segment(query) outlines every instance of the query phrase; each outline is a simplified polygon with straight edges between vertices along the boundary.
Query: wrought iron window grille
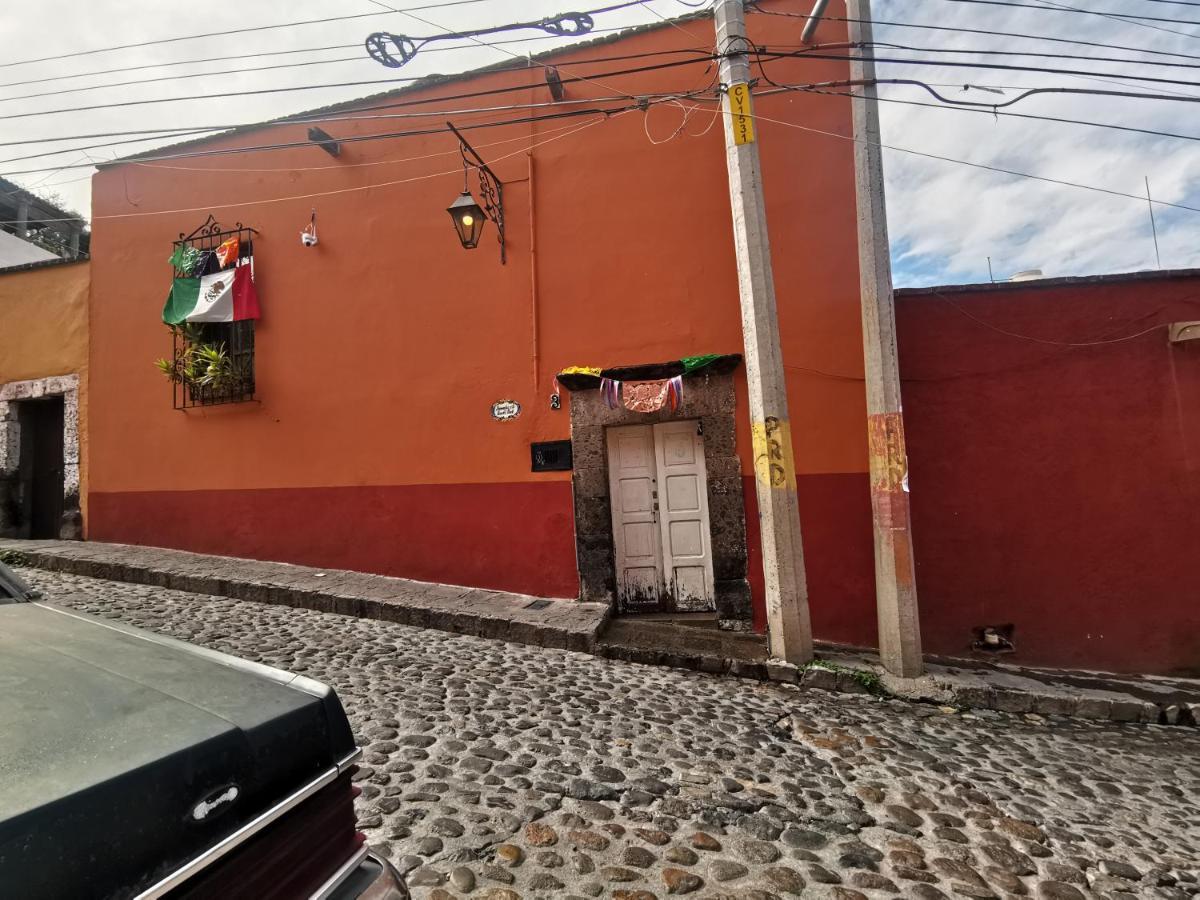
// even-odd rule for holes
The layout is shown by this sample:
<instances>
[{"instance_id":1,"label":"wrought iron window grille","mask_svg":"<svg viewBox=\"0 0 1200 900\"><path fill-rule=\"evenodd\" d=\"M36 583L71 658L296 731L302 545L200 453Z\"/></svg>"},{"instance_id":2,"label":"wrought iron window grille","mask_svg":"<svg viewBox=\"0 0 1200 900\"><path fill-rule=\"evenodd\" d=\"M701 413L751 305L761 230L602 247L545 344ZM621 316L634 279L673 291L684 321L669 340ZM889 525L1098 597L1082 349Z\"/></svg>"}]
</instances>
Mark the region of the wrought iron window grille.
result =
<instances>
[{"instance_id":1,"label":"wrought iron window grille","mask_svg":"<svg viewBox=\"0 0 1200 900\"><path fill-rule=\"evenodd\" d=\"M223 377L205 382L200 378L172 378L173 406L176 410L255 401L255 320L229 322L187 323L172 327L174 372L199 374L200 361L195 357L199 346L223 349L226 361ZM258 231L239 222L232 228L224 228L210 214L204 223L190 233L181 233L173 245L175 251L191 246L205 254L211 254L229 238L237 237L239 241L238 262L253 256L253 239ZM175 268L172 275L177 278L205 274L203 270L188 272Z\"/></svg>"}]
</instances>

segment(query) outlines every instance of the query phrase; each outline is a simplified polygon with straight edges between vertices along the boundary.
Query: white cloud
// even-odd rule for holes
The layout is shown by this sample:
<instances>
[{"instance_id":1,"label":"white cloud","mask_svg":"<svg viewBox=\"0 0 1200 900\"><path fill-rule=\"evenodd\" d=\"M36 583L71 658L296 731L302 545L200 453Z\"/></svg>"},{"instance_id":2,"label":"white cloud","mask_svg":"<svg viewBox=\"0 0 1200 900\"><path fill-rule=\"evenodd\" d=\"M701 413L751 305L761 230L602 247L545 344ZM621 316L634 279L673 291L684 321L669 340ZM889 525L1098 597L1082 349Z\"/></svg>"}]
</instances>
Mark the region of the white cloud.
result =
<instances>
[{"instance_id":1,"label":"white cloud","mask_svg":"<svg viewBox=\"0 0 1200 900\"><path fill-rule=\"evenodd\" d=\"M897 252L894 264L897 285L986 280L989 255L998 278L1028 268L1042 268L1047 275L1073 275L1155 268L1155 259L1147 203L889 151L885 155L890 235ZM1200 207L1200 143L1084 126L882 103L883 140L890 145L1141 196L1148 175L1156 199ZM1200 40L1097 16L936 0L878 0L873 13L878 20L1021 33L1200 55ZM1095 61L1099 55L1141 59L1170 58L1013 38L879 26L875 39L915 47L1027 50L1076 54L1083 60L996 57L998 63L1195 80L1195 70ZM879 66L879 77L912 78L950 86L937 88L949 97L1003 101L1021 92L1013 87L1054 87L1146 92L1175 91L1200 97L1200 88L1127 82L1115 84L1062 74L907 65ZM1145 129L1199 134L1194 104L1053 93L1037 96L1010 107L1008 111L1116 124ZM1156 212L1163 267L1200 266L1200 243L1196 239L1200 214L1159 207ZM932 99L918 87L882 87L883 97L926 102ZM1099 8L1112 12L1161 13L1133 0L1109 0ZM948 54L888 51L890 56L923 59L979 59ZM961 89L963 85L1003 86L1004 97Z\"/></svg>"}]
</instances>

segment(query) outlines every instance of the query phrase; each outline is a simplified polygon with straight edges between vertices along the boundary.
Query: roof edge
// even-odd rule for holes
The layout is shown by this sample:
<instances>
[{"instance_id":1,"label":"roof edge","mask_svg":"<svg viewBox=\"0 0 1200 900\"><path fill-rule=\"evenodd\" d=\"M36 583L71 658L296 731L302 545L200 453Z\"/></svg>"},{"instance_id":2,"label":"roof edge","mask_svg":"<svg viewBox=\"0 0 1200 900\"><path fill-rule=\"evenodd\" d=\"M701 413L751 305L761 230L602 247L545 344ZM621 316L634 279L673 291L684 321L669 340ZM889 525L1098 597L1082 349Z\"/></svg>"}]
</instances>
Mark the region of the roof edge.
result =
<instances>
[{"instance_id":1,"label":"roof edge","mask_svg":"<svg viewBox=\"0 0 1200 900\"><path fill-rule=\"evenodd\" d=\"M101 171L123 164L132 163L165 151L199 147L211 141L251 133L257 130L291 124L304 124L307 117L351 111L364 104L397 98L430 88L504 71L523 71L517 60L502 60L483 66L456 73L444 74L434 73L394 89L290 114L282 117L247 124L110 160L96 162L96 168ZM548 60L563 54L587 48L610 44L629 37L692 21L712 18L712 11L708 8L684 15L623 29L609 34L548 49L536 54L529 54L528 59L534 62Z\"/></svg>"},{"instance_id":2,"label":"roof edge","mask_svg":"<svg viewBox=\"0 0 1200 900\"><path fill-rule=\"evenodd\" d=\"M897 298L919 297L928 295L952 293L980 293L1053 288L1068 286L1097 285L1194 278L1200 278L1200 268L1153 270L1097 275L1057 277L989 283L972 283L895 289L894 293Z\"/></svg>"},{"instance_id":3,"label":"roof edge","mask_svg":"<svg viewBox=\"0 0 1200 900\"><path fill-rule=\"evenodd\" d=\"M0 266L0 276L26 271L70 265L76 265L90 262L90 258L67 259L63 258L54 258L56 259L41 260L9 266Z\"/></svg>"}]
</instances>

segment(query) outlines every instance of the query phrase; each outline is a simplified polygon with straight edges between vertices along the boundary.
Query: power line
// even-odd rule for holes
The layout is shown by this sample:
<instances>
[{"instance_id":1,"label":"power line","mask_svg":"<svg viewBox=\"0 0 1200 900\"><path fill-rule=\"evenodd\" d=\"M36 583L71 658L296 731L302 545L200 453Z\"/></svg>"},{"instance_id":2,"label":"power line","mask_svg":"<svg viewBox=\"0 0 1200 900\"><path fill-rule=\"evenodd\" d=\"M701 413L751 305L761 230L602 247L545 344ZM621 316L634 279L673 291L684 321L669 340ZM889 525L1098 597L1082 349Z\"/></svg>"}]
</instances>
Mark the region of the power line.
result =
<instances>
[{"instance_id":1,"label":"power line","mask_svg":"<svg viewBox=\"0 0 1200 900\"><path fill-rule=\"evenodd\" d=\"M991 116L996 115L1007 117L1076 125L1161 137L1191 141L1200 141L1200 135L1193 135L1108 123L1008 111L996 111L958 105L908 100L881 96L876 99L884 102L942 110L972 113L979 115ZM863 95L850 92L819 91L815 90L810 93L819 93L837 96L845 96L862 101L866 99Z\"/></svg>"},{"instance_id":2,"label":"power line","mask_svg":"<svg viewBox=\"0 0 1200 900\"><path fill-rule=\"evenodd\" d=\"M884 149L991 172L1135 200L1139 203L1146 202L1146 197L1080 182L1069 181L955 158L880 142L876 144ZM120 214L95 218L123 218L165 214L169 212L188 212L203 209L249 206L334 194L419 180L425 177L437 177L432 175L313 194L231 204L210 204L192 209ZM464 128L484 128L567 117L571 115L596 114L605 116L599 122L623 113L645 108L646 104L636 103L617 109L602 109L465 125ZM765 116L756 111L756 120L850 142L862 142L863 139ZM297 146L293 144L230 149L178 155L174 158L221 155L238 152L251 152ZM388 134L362 136L347 140L373 140L443 133L449 129L435 128ZM1200 208L1161 200L1153 200L1156 205L1200 213ZM781 86L758 94L759 98L792 90L800 90L807 86ZM82 217L66 217L55 221L83 221Z\"/></svg>"},{"instance_id":3,"label":"power line","mask_svg":"<svg viewBox=\"0 0 1200 900\"><path fill-rule=\"evenodd\" d=\"M36 117L55 114L84 112L123 107L281 93L394 83L398 81L412 82L422 80L418 78L401 78L256 89L244 91L137 100L128 100L105 104L0 115L0 120ZM883 63L1030 72L1046 74L1096 76L1106 75L1158 84L1194 86L1194 81L1093 71L993 63L943 60L903 59L874 56L873 61ZM761 48L777 57L847 61L852 57L842 54L824 54L808 51L773 50L769 48ZM603 73L587 76L575 76L576 80L595 81L602 75L627 74L634 70L618 73ZM1140 99L1185 99L1161 95L1141 94ZM700 60L686 60L679 63L667 63L662 66L686 65ZM1055 89L1066 93L1088 93L1081 90ZM1093 92L1098 95L1122 96L1114 92ZM1051 89L1038 89L1034 93L1041 93ZM529 89L526 84L517 89ZM580 61L581 65L591 61Z\"/></svg>"},{"instance_id":4,"label":"power line","mask_svg":"<svg viewBox=\"0 0 1200 900\"><path fill-rule=\"evenodd\" d=\"M258 126L267 127L277 125L359 120L370 116L324 114L318 111L302 112L272 120L210 126L184 126L129 130L61 136L48 136L0 142L1 147L107 137L123 137L133 135L166 135L171 132L184 135ZM360 113L428 104L449 100L459 100L529 90L528 83L512 86L452 94L426 99L409 99L373 105L359 105L368 98L360 98L343 101L337 106L352 106ZM558 67L572 67L600 62L647 58L676 52L697 54L697 61L709 61L714 58L709 49L672 51L648 51L641 53L602 57L570 62L557 62ZM464 80L471 75L526 71L529 66L524 58L518 57L523 64L506 68L493 68L482 73L478 71L461 73L461 76L448 76L446 80L458 78ZM604 77L632 74L675 66L681 63L666 64L598 73ZM569 75L563 79L564 84L586 80L583 76ZM634 94L618 91L623 98L633 98Z\"/></svg>"},{"instance_id":5,"label":"power line","mask_svg":"<svg viewBox=\"0 0 1200 900\"><path fill-rule=\"evenodd\" d=\"M1073 45L1112 50L1120 50L1158 56L1166 56L1200 61L1200 55L1107 43L1016 32L1011 32L940 25L882 20L874 17L872 25L977 35L992 37L1004 37ZM759 14L791 18L808 19L808 15L775 10L766 10L756 5L752 8ZM833 16L823 16L824 20L847 23L862 21L857 19Z\"/></svg>"},{"instance_id":6,"label":"power line","mask_svg":"<svg viewBox=\"0 0 1200 900\"><path fill-rule=\"evenodd\" d=\"M423 47L433 42L460 39L474 40L480 37L512 31L537 29L554 36L579 36L589 33L593 26L593 15L615 11L645 4L646 0L628 0L594 10L553 14L539 19L461 30L453 30L431 23L443 33L427 36L398 35L387 32L375 32L367 37L365 44L368 55L377 62L389 68L400 68L409 63ZM392 12L404 12L373 0L376 4ZM412 16L420 21L429 21Z\"/></svg>"},{"instance_id":7,"label":"power line","mask_svg":"<svg viewBox=\"0 0 1200 900\"><path fill-rule=\"evenodd\" d=\"M475 44L490 49L497 50L525 63L526 67L537 65L548 73L553 67L534 60L531 55L523 58L519 54L481 39L482 35L495 32L500 29L477 29L470 32L455 32L448 28L412 12L404 12L406 16L440 30L446 37L453 36L463 37ZM635 0L613 6L589 11L585 13L568 13L564 18L576 21L579 27L587 26L589 32L592 24L591 15L631 6L644 4L648 0ZM384 62L383 57L389 57L388 52L381 44L377 44L378 54L372 51L372 40L380 36L374 34L366 40L369 54L378 61ZM380 0L368 0L373 4L388 10L397 11L393 8ZM593 81L611 91L616 89L598 80L583 78L587 81ZM532 26L551 30L544 20ZM396 44L399 49L406 52L401 44ZM410 52L415 55L416 49L414 45ZM529 27L528 24L509 27ZM388 36L395 43L395 36Z\"/></svg>"},{"instance_id":8,"label":"power line","mask_svg":"<svg viewBox=\"0 0 1200 900\"><path fill-rule=\"evenodd\" d=\"M1012 50L995 50L975 48L919 47L885 41L873 41L863 46L878 47L913 52L1011 57L1028 57L1073 60L1092 62L1107 62L1187 69L1200 69L1200 61L1191 63L1151 60L1142 60L1119 57ZM772 44L776 47L788 47L797 50L809 49L819 51L823 49L823 45L788 45Z\"/></svg>"},{"instance_id":9,"label":"power line","mask_svg":"<svg viewBox=\"0 0 1200 900\"><path fill-rule=\"evenodd\" d=\"M878 143L884 149L1016 177L1026 178L1052 184L1086 190L1134 200L1140 203L1147 202L1144 195L1133 194L1079 182L1068 181L945 156L893 145ZM853 142L859 142L863 139L763 116L756 111L755 120L798 129L808 132ZM1193 212L1200 213L1200 208L1158 200L1153 200L1155 204ZM794 89L787 86L775 90L781 92ZM776 91L761 92L758 96L770 95Z\"/></svg>"},{"instance_id":10,"label":"power line","mask_svg":"<svg viewBox=\"0 0 1200 900\"><path fill-rule=\"evenodd\" d=\"M588 108L545 115L463 124L458 127L463 130L542 122L556 119L598 114L609 115L628 109L641 108L645 105L690 96L682 92L675 93L652 99L636 98L628 106L613 108ZM296 141L159 155L144 155L136 159L114 161L119 162L149 162L165 160L222 156L246 153L290 149L313 146L310 140ZM396 132L351 136L338 139L339 143L346 144L443 133L447 131L445 126ZM1 177L42 172L47 169L42 168L5 172ZM62 168L88 168L91 164L79 164Z\"/></svg>"},{"instance_id":11,"label":"power line","mask_svg":"<svg viewBox=\"0 0 1200 900\"><path fill-rule=\"evenodd\" d=\"M342 57L326 60L307 60L298 62L280 63L264 66L246 67L215 71L163 76L97 85L78 87L0 98L0 103L101 90L108 88L125 87L170 81L267 71L281 69L288 69L347 62L364 62L366 57L358 55L351 57ZM612 61L693 52L694 51L680 50L647 51L640 54L592 58L586 62ZM499 50L499 44L546 40L546 37L527 37L491 44ZM438 52L467 49L461 46L434 47L427 52ZM607 32L621 30L621 28L597 30ZM517 56L524 61L525 57Z\"/></svg>"},{"instance_id":12,"label":"power line","mask_svg":"<svg viewBox=\"0 0 1200 900\"><path fill-rule=\"evenodd\" d=\"M383 182L304 194L229 203L214 203L196 207L133 213L123 213L95 216L94 219L118 219L197 212L215 209L228 209L258 206L300 200L305 200L421 181L452 175L459 176L462 170L460 166L452 169ZM586 129L607 120L602 118L581 125L574 129L540 140L536 140L521 149L496 157L493 162L524 154L531 148L535 148ZM39 221L82 221L81 216L57 219L43 219ZM632 106L623 111L627 112L637 108ZM449 133L448 129L443 128L438 131Z\"/></svg>"},{"instance_id":13,"label":"power line","mask_svg":"<svg viewBox=\"0 0 1200 900\"><path fill-rule=\"evenodd\" d=\"M1046 11L1071 12L1121 20L1134 20L1127 23L1132 25L1137 21L1159 22L1183 25L1200 25L1200 21L1194 20L1182 20L1174 18L1158 17L1127 13L1119 13L1082 9L1054 4L1044 6L1010 0L946 0L946 2L979 4L1015 8L1021 8Z\"/></svg>"},{"instance_id":14,"label":"power line","mask_svg":"<svg viewBox=\"0 0 1200 900\"><path fill-rule=\"evenodd\" d=\"M629 95L622 94L617 96L508 105L451 109L438 109L414 113L395 113L365 116L339 116L289 121L275 124L304 124L346 121L371 121L473 115L484 113L547 108L558 108L583 103L591 104L632 100ZM53 155L60 155L78 151L105 148L130 143L139 143L161 139L158 137L144 137L135 139L68 148L50 153L37 153L0 160L0 165ZM652 99L680 96L679 92L669 92L664 94L642 95ZM217 126L196 134L207 134L211 131L226 131L232 126ZM350 167L355 164L339 163L328 168ZM164 135L163 137L177 137L180 135ZM290 170L298 167L285 167Z\"/></svg>"},{"instance_id":15,"label":"power line","mask_svg":"<svg viewBox=\"0 0 1200 900\"><path fill-rule=\"evenodd\" d=\"M198 39L274 30L278 29L380 16L387 14L380 12L370 12L283 23L156 39L126 44L55 54L48 56L0 63L0 68L66 59L114 51L145 47ZM441 2L421 5L410 9L420 10L450 7L486 2L491 0L444 0Z\"/></svg>"},{"instance_id":16,"label":"power line","mask_svg":"<svg viewBox=\"0 0 1200 900\"><path fill-rule=\"evenodd\" d=\"M0 115L0 120L28 118L35 115L88 112L98 109L112 109L118 107L143 106L153 103L171 103L189 100L221 100L228 97L269 94L285 94L290 91L317 90L367 84L393 84L397 82L421 82L426 78L389 78L367 82L346 82L338 84L297 85L286 88L265 88L248 91L227 91L220 94L206 94L189 97L164 97L157 100L133 100L116 103L101 103L96 106L46 110L40 113L21 113ZM602 77L607 78L697 64L715 59L711 53L696 59L671 62L661 62L657 65L628 68L614 72L602 72L589 76L570 76L563 78L563 83L584 82ZM390 104L383 107L361 107L362 110L388 108L392 106L417 106L422 103L431 103L443 101L529 90L528 83L501 88L496 88L461 95L431 98ZM503 72L522 71L529 66L523 59L521 67L498 68L484 74ZM588 59L570 65L589 65ZM265 122L271 125L283 125L289 122ZM463 76L471 76L480 72L469 72ZM355 103L354 99L343 103Z\"/></svg>"},{"instance_id":17,"label":"power line","mask_svg":"<svg viewBox=\"0 0 1200 900\"><path fill-rule=\"evenodd\" d=\"M297 85L285 87L267 88L244 91L139 100L131 100L87 106L15 113L0 116L0 120L27 118L66 113L88 112L97 110L164 103L247 96L300 91L353 87L421 81L426 77L395 78L313 85ZM527 59L511 53L527 67L530 63ZM562 63L562 65L585 65L590 61L581 61L577 63ZM634 0L633 4L619 5L639 5L646 0ZM575 76L580 80L596 80L585 76ZM605 7L594 12L610 10L614 7ZM535 61L534 65L546 66Z\"/></svg>"},{"instance_id":18,"label":"power line","mask_svg":"<svg viewBox=\"0 0 1200 900\"><path fill-rule=\"evenodd\" d=\"M961 68L1029 72L1041 74L1095 76L1107 76L1158 84L1178 85L1196 87L1196 81L1117 73L1070 69L985 62L975 62L956 60L891 58L874 55L868 57L858 57L884 64L898 64L950 68ZM847 61L856 57L845 54L825 54L817 52L786 50L765 45L755 48L762 53L767 53L777 57Z\"/></svg>"},{"instance_id":19,"label":"power line","mask_svg":"<svg viewBox=\"0 0 1200 900\"><path fill-rule=\"evenodd\" d=\"M366 61L362 54L351 56L235 68L204 72L162 76L55 90L0 98L0 102L23 100L177 80L182 80L353 62ZM870 46L913 52L1079 60L1083 61L1124 63L1188 69L1200 68L1200 62L1194 63L1129 59L1123 57L969 48L917 47L883 41L873 41ZM126 67L72 75L59 75L38 79L0 84L1 88L165 67L225 60L258 58L272 55L316 52L360 47L358 43L301 50L278 51ZM496 49L506 45L549 40L547 36L532 36L479 44ZM467 49L461 45L428 48L427 53L454 51ZM592 30L589 34L603 34L626 29L619 27ZM821 45L772 45L777 46L793 46L797 49L821 50ZM648 11L663 18L664 23L676 24L647 6ZM663 54L683 51L658 51Z\"/></svg>"},{"instance_id":20,"label":"power line","mask_svg":"<svg viewBox=\"0 0 1200 900\"><path fill-rule=\"evenodd\" d=\"M1124 18L1117 14L1102 12L1098 14L1117 22L1124 24L1192 38L1198 37L1194 34L1165 27L1147 22ZM1062 11L1084 13L1088 11L1049 0L1037 0L1044 7L1052 7Z\"/></svg>"},{"instance_id":21,"label":"power line","mask_svg":"<svg viewBox=\"0 0 1200 900\"><path fill-rule=\"evenodd\" d=\"M333 121L350 121L374 118L389 118L385 116L369 116L361 114L377 111L421 106L448 101L499 95L530 90L528 84L515 85L426 98L401 100L372 106L355 106L357 115L343 116L312 114L299 114L279 120L235 126L233 128L258 126L267 127L294 124L308 124ZM705 55L693 60L686 60L601 72L597 77L613 77L671 68L712 60L712 55L705 50ZM579 75L569 75L561 79L564 84L568 84L590 80ZM52 154L43 153L33 154L18 159L25 159L48 155L57 155L61 152L71 152L69 148ZM229 126L219 126L201 131L225 131ZM0 145L21 144L31 142L24 140ZM622 93L623 98L634 99L634 94ZM48 140L70 140L76 138L53 138ZM95 146L110 146L113 144L103 144ZM8 162L19 161L9 158ZM356 101L347 101L350 105ZM686 92L675 92L676 95ZM499 71L515 71L508 69Z\"/></svg>"},{"instance_id":22,"label":"power line","mask_svg":"<svg viewBox=\"0 0 1200 900\"><path fill-rule=\"evenodd\" d=\"M143 70L216 62L308 53L312 53L359 48L358 43L318 47L270 51L210 57L195 59L160 62L110 68L91 72L60 74L18 81L0 83L0 88L14 87L79 78L85 78Z\"/></svg>"}]
</instances>

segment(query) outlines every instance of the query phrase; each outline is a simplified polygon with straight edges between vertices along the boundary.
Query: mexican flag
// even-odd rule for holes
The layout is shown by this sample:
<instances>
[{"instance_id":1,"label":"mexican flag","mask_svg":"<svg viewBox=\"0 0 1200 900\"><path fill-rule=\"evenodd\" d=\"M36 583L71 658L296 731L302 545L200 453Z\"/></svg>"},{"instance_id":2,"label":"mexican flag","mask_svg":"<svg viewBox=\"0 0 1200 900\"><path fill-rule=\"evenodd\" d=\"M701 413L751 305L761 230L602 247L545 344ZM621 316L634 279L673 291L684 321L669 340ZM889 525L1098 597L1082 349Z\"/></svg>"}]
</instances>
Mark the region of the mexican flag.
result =
<instances>
[{"instance_id":1,"label":"mexican flag","mask_svg":"<svg viewBox=\"0 0 1200 900\"><path fill-rule=\"evenodd\" d=\"M163 310L163 321L173 326L186 322L226 322L260 318L258 299L252 275L252 259L247 258L234 268L197 278L176 278Z\"/></svg>"}]
</instances>

